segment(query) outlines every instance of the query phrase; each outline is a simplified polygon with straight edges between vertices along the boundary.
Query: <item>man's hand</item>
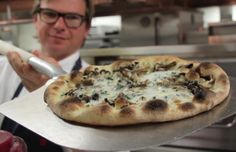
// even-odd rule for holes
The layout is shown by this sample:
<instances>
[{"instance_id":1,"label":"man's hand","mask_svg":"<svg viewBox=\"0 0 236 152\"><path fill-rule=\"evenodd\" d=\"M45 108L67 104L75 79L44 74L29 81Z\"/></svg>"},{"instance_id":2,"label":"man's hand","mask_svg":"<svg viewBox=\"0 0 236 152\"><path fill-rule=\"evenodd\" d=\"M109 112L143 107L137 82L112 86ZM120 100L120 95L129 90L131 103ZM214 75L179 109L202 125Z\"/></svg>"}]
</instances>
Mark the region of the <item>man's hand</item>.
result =
<instances>
[{"instance_id":1,"label":"man's hand","mask_svg":"<svg viewBox=\"0 0 236 152\"><path fill-rule=\"evenodd\" d=\"M49 78L49 77L40 73L33 69L33 67L24 61L23 61L18 53L14 52L9 52L7 55L9 62L15 71L22 80L23 85L27 88L27 90L31 92L35 90L44 85ZM59 66L57 62L57 61L52 58L48 57L42 53L38 51L33 51L32 53L36 56L48 62Z\"/></svg>"}]
</instances>

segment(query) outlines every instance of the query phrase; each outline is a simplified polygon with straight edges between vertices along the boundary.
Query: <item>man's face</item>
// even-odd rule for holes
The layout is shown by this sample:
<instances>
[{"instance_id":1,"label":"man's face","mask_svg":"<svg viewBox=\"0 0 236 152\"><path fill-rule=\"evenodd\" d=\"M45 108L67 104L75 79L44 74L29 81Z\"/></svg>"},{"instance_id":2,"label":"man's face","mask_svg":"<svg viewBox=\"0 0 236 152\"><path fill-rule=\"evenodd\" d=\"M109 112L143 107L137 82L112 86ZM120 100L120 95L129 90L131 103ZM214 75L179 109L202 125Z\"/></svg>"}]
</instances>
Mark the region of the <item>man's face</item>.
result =
<instances>
[{"instance_id":1,"label":"man's face","mask_svg":"<svg viewBox=\"0 0 236 152\"><path fill-rule=\"evenodd\" d=\"M40 19L39 14L34 15L34 22L42 48L42 50L50 56L53 57L58 60L62 59L73 53L80 48L83 43L84 40L87 35L89 29L85 22L83 22L81 26L77 28L68 28L63 17L60 17L55 23L51 24L46 23ZM43 0L41 1L41 5L40 7L44 9L45 8L53 10L62 13L76 13L85 16L86 9L86 5L84 0Z\"/></svg>"}]
</instances>

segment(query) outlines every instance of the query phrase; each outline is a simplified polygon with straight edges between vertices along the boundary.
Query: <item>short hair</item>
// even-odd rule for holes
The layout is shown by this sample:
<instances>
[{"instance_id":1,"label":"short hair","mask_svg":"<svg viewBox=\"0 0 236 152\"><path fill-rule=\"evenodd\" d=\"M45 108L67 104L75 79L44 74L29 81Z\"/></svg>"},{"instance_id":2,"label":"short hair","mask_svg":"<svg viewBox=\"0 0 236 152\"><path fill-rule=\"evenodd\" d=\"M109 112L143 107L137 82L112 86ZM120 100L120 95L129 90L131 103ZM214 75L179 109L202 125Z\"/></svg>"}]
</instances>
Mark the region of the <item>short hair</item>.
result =
<instances>
[{"instance_id":1,"label":"short hair","mask_svg":"<svg viewBox=\"0 0 236 152\"><path fill-rule=\"evenodd\" d=\"M91 26L92 17L93 17L95 10L93 2L93 0L84 0L86 4L86 10L85 19L88 26ZM38 13L39 7L40 9L40 4L42 0L35 0L35 1L32 11L32 15L36 15L34 14Z\"/></svg>"}]
</instances>

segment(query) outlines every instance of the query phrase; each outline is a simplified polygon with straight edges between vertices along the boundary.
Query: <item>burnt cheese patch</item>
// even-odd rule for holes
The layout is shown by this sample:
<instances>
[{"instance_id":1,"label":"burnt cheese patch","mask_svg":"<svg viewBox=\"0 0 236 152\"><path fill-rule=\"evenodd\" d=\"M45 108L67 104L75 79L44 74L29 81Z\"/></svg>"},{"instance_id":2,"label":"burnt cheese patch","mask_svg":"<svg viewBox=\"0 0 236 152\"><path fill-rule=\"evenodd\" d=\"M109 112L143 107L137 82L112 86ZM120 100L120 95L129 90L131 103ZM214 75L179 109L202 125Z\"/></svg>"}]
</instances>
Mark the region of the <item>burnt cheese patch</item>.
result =
<instances>
[{"instance_id":1,"label":"burnt cheese patch","mask_svg":"<svg viewBox=\"0 0 236 152\"><path fill-rule=\"evenodd\" d=\"M207 94L206 94L205 90L201 87L200 86L197 81L188 81L183 84L186 85L186 87L190 90L193 95L194 95L195 99L199 100L203 100L205 99Z\"/></svg>"}]
</instances>

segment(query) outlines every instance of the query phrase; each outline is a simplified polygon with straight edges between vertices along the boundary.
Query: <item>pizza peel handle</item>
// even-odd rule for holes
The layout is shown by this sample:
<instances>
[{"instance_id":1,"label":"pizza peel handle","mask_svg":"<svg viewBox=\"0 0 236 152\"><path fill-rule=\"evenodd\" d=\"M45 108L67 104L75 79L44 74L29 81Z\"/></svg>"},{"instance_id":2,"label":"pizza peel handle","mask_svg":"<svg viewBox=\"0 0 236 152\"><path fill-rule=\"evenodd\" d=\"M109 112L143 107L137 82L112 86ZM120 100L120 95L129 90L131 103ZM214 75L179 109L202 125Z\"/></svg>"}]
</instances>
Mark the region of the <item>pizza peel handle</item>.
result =
<instances>
[{"instance_id":1,"label":"pizza peel handle","mask_svg":"<svg viewBox=\"0 0 236 152\"><path fill-rule=\"evenodd\" d=\"M7 55L8 52L13 51L19 53L22 59L27 62L29 58L34 56L33 54L29 53L28 52L16 47L13 45L9 43L5 42L1 40L0 41L0 54L5 55Z\"/></svg>"},{"instance_id":2,"label":"pizza peel handle","mask_svg":"<svg viewBox=\"0 0 236 152\"><path fill-rule=\"evenodd\" d=\"M9 52L12 51L19 53L19 54L23 60L30 64L33 68L39 72L48 76L52 78L66 73L61 67L54 65L51 64L37 57L30 53L15 46L9 43L5 42L1 40L0 41L0 54L5 55Z\"/></svg>"}]
</instances>

